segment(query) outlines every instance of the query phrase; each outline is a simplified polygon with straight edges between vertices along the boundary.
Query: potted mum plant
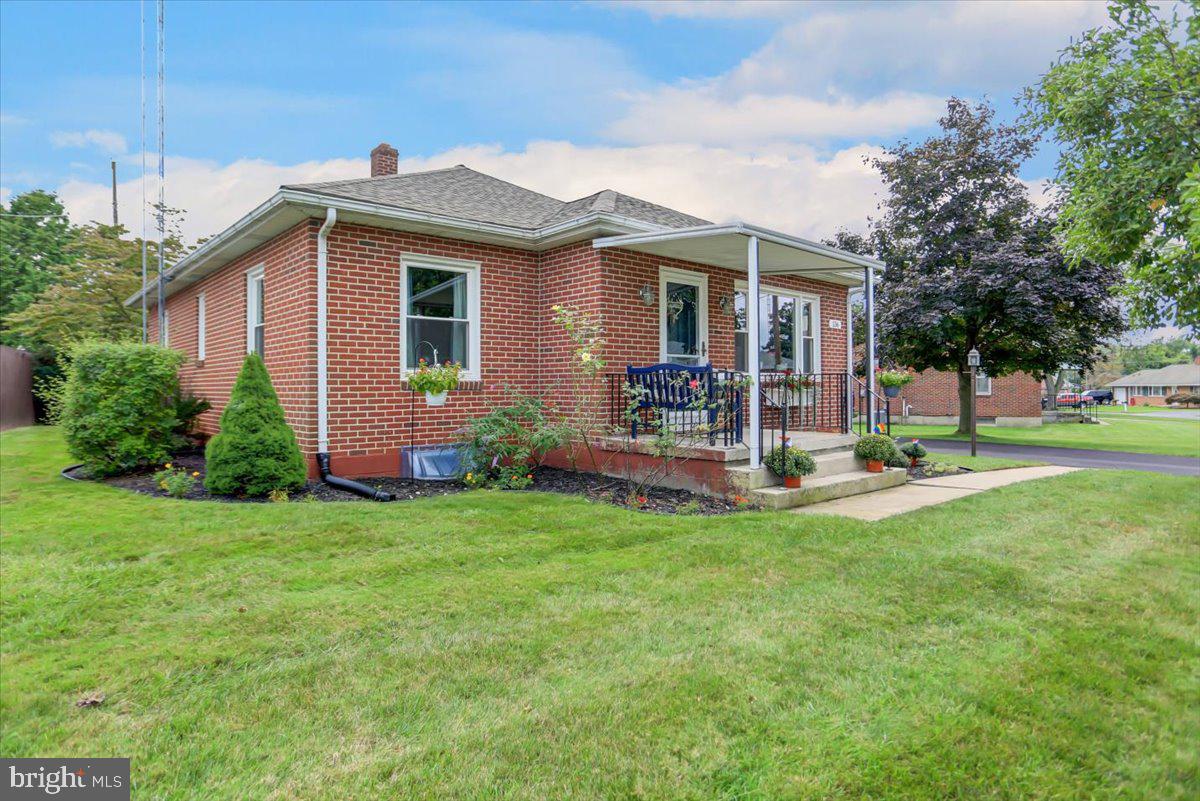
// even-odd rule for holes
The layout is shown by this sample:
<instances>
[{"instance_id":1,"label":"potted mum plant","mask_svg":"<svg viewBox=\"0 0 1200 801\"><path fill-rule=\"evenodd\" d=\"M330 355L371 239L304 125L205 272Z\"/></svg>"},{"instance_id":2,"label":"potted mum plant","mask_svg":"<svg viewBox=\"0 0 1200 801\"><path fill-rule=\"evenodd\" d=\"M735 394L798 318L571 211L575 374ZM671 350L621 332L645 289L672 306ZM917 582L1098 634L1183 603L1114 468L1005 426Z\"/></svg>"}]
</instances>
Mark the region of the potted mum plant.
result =
<instances>
[{"instance_id":1,"label":"potted mum plant","mask_svg":"<svg viewBox=\"0 0 1200 801\"><path fill-rule=\"evenodd\" d=\"M459 363L447 361L441 365L429 365L422 357L419 361L417 370L408 376L408 382L411 390L425 393L427 406L441 406L445 404L447 393L452 390L457 388L462 367Z\"/></svg>"},{"instance_id":2,"label":"potted mum plant","mask_svg":"<svg viewBox=\"0 0 1200 801\"><path fill-rule=\"evenodd\" d=\"M865 461L869 472L879 473L883 472L885 463L896 455L896 446L888 436L881 434L870 434L862 437L854 446L854 452L855 456Z\"/></svg>"},{"instance_id":3,"label":"potted mum plant","mask_svg":"<svg viewBox=\"0 0 1200 801\"><path fill-rule=\"evenodd\" d=\"M817 467L811 455L802 449L793 447L785 448L778 446L771 450L763 460L764 464L774 473L783 479L786 488L801 488L802 477L814 473Z\"/></svg>"},{"instance_id":4,"label":"potted mum plant","mask_svg":"<svg viewBox=\"0 0 1200 801\"><path fill-rule=\"evenodd\" d=\"M886 397L893 398L899 395L901 388L914 380L914 376L908 372L900 371L890 371L882 371L878 376L879 383L882 387Z\"/></svg>"},{"instance_id":5,"label":"potted mum plant","mask_svg":"<svg viewBox=\"0 0 1200 801\"><path fill-rule=\"evenodd\" d=\"M920 459L924 458L928 452L926 448L919 443L919 440L913 439L911 442L901 445L899 449L902 454L909 458L911 467L916 468Z\"/></svg>"}]
</instances>

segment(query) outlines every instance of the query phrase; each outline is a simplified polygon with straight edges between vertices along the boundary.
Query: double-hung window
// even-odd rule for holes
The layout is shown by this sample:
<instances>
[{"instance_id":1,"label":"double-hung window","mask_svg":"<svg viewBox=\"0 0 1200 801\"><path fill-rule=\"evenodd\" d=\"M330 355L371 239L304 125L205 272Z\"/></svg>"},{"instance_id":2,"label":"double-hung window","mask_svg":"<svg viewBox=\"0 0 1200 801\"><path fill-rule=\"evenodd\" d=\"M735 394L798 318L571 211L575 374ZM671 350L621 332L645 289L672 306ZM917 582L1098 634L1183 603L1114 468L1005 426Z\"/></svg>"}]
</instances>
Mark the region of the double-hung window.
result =
<instances>
[{"instance_id":1,"label":"double-hung window","mask_svg":"<svg viewBox=\"0 0 1200 801\"><path fill-rule=\"evenodd\" d=\"M203 362L206 357L206 303L205 294L202 292L197 295L197 360Z\"/></svg>"},{"instance_id":2,"label":"double-hung window","mask_svg":"<svg viewBox=\"0 0 1200 801\"><path fill-rule=\"evenodd\" d=\"M980 370L976 371L976 381L975 394L981 396L990 396L992 393L992 378Z\"/></svg>"},{"instance_id":3,"label":"double-hung window","mask_svg":"<svg viewBox=\"0 0 1200 801\"><path fill-rule=\"evenodd\" d=\"M416 370L422 358L428 363L458 362L463 367L466 377L476 379L480 377L480 310L479 267L477 263L453 259L406 254L402 258L401 281L401 306L403 313L401 332L403 367L406 372Z\"/></svg>"},{"instance_id":4,"label":"double-hung window","mask_svg":"<svg viewBox=\"0 0 1200 801\"><path fill-rule=\"evenodd\" d=\"M807 296L762 288L759 297L759 364L761 370L791 370L803 373L819 372L819 346L817 340L817 300ZM741 287L734 292L735 370L747 371L747 291Z\"/></svg>"},{"instance_id":5,"label":"double-hung window","mask_svg":"<svg viewBox=\"0 0 1200 801\"><path fill-rule=\"evenodd\" d=\"M247 314L247 353L252 352L264 357L265 321L264 307L265 303L265 292L264 269L261 265L247 272L246 308Z\"/></svg>"}]
</instances>

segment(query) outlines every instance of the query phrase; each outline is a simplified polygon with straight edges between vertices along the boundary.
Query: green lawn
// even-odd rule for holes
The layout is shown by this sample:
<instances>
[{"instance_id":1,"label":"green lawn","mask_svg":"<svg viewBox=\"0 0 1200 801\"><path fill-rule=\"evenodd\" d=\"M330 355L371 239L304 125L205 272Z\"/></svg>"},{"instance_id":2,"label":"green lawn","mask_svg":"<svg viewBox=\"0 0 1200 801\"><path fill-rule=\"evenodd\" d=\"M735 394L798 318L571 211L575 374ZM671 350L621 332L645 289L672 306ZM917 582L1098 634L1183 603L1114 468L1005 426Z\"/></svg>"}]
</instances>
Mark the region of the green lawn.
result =
<instances>
[{"instance_id":1,"label":"green lawn","mask_svg":"<svg viewBox=\"0 0 1200 801\"><path fill-rule=\"evenodd\" d=\"M403 504L218 504L155 499L57 477L67 458L53 429L25 429L0 435L1 754L131 756L136 799L551 798L810 799L1191 799L1200 794L1200 652L1196 624L1200 609L1200 479L1136 473L1082 472L1003 488L878 523L781 513L665 518L563 497L520 493L462 494ZM80 694L99 690L108 696L99 708L76 708Z\"/></svg>"},{"instance_id":2,"label":"green lawn","mask_svg":"<svg viewBox=\"0 0 1200 801\"><path fill-rule=\"evenodd\" d=\"M1076 423L1055 423L1033 428L1014 428L980 425L976 434L980 442L1053 446L1200 457L1200 421L1155 419L1128 415L1103 416L1104 425L1088 425ZM894 437L970 439L954 433L956 425L892 425L891 432Z\"/></svg>"}]
</instances>

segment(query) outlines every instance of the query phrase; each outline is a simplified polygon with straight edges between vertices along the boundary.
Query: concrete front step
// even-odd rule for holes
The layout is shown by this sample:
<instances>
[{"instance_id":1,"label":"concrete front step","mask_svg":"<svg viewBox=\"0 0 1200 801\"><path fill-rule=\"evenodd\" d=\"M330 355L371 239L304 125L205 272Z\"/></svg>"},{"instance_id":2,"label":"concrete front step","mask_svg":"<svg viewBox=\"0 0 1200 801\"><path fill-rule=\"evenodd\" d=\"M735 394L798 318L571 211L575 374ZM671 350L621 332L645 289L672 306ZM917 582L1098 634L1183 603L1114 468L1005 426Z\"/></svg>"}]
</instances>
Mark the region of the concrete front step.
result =
<instances>
[{"instance_id":1,"label":"concrete front step","mask_svg":"<svg viewBox=\"0 0 1200 801\"><path fill-rule=\"evenodd\" d=\"M863 462L855 457L851 448L841 449L810 454L817 466L816 472L803 480L807 481L862 470L865 466ZM752 470L746 462L726 466L730 482L744 494L749 491L784 483L781 479L765 467Z\"/></svg>"},{"instance_id":2,"label":"concrete front step","mask_svg":"<svg viewBox=\"0 0 1200 801\"><path fill-rule=\"evenodd\" d=\"M806 477L801 488L789 489L779 486L770 486L752 490L748 496L751 501L770 509L786 509L854 495L862 494L901 485L907 482L907 471L899 468L885 468L883 473L871 473L864 470L836 474L814 479Z\"/></svg>"}]
</instances>

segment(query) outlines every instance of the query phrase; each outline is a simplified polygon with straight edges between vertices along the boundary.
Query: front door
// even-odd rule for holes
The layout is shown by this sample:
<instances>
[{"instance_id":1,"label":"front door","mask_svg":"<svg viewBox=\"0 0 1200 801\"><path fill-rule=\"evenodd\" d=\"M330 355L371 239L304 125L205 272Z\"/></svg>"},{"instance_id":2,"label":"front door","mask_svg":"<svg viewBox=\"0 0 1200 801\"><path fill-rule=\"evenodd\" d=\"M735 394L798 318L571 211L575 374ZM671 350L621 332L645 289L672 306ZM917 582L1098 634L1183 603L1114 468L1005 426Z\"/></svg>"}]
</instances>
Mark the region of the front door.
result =
<instances>
[{"instance_id":1,"label":"front door","mask_svg":"<svg viewBox=\"0 0 1200 801\"><path fill-rule=\"evenodd\" d=\"M701 273L663 269L660 275L660 359L665 362L690 365L703 365L708 363L707 277Z\"/></svg>"}]
</instances>

